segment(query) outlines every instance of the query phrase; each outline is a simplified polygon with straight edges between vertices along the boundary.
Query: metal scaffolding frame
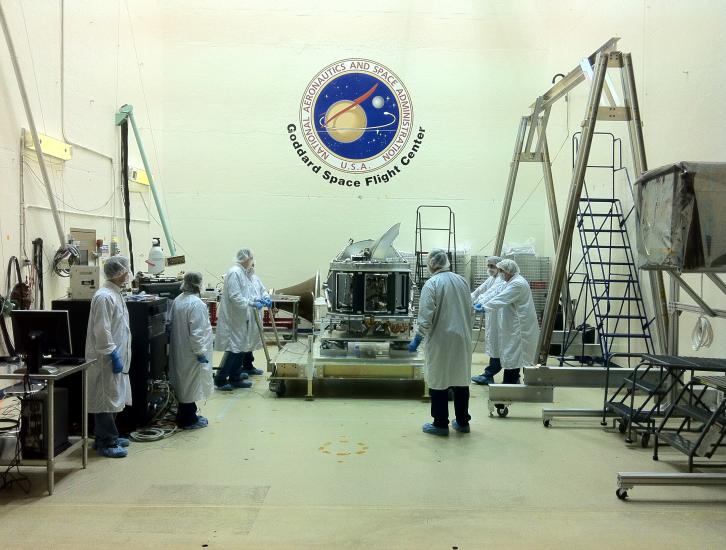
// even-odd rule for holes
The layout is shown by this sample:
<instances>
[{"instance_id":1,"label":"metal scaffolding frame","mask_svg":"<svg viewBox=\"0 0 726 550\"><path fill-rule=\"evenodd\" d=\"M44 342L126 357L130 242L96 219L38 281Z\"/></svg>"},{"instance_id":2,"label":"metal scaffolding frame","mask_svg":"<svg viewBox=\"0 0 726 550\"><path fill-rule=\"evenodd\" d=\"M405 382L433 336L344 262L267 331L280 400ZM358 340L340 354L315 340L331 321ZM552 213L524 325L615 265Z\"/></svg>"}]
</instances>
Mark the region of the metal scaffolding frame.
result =
<instances>
[{"instance_id":1,"label":"metal scaffolding frame","mask_svg":"<svg viewBox=\"0 0 726 550\"><path fill-rule=\"evenodd\" d=\"M521 118L493 254L501 253L520 162L538 162L542 164L551 226L556 252L550 291L543 316L536 362L545 363L548 356L559 300L569 307L568 290L565 284L566 270L596 122L602 120L627 122L635 175L640 176L647 168L637 94L634 79L631 55L615 50L619 38L611 38L534 102L531 114ZM581 140L574 166L571 183L562 223L560 224L550 160L547 147L546 132L551 106L585 80L591 70L592 81L581 132ZM668 310L662 272L648 272L655 315L656 347L663 353L668 352ZM621 75L623 98L623 106L618 106L609 83L605 86L607 68L619 69ZM601 99L606 99L608 106L600 106Z\"/></svg>"}]
</instances>

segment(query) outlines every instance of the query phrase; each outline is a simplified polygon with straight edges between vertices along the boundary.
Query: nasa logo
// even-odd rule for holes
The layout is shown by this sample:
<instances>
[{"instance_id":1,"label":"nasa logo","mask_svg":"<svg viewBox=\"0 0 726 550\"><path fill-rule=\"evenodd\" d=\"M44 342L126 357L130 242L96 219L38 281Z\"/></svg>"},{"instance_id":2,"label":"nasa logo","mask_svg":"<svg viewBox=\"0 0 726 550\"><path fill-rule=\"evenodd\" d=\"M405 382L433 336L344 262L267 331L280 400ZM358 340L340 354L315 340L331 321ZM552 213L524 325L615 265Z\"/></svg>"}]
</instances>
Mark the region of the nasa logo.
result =
<instances>
[{"instance_id":1,"label":"nasa logo","mask_svg":"<svg viewBox=\"0 0 726 550\"><path fill-rule=\"evenodd\" d=\"M380 169L394 160L403 150L413 130L413 111L410 95L401 80L391 70L379 63L364 59L346 59L330 64L314 76L306 88L301 101L300 116L300 131L310 152L326 165L337 170L353 173L365 173Z\"/></svg>"}]
</instances>

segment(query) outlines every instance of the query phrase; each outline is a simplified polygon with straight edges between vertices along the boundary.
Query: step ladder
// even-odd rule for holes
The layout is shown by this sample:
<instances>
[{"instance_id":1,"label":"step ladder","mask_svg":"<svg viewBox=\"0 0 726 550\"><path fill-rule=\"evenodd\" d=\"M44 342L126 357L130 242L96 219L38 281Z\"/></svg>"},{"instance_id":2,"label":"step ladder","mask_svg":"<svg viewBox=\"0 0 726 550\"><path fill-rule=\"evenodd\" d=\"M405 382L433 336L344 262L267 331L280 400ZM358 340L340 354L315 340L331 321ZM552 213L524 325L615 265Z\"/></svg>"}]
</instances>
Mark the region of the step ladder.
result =
<instances>
[{"instance_id":1,"label":"step ladder","mask_svg":"<svg viewBox=\"0 0 726 550\"><path fill-rule=\"evenodd\" d=\"M615 353L620 357L627 358L628 364L643 353L654 354L654 344L650 328L655 318L648 318L628 229L628 221L634 219L635 205L626 211L620 199L615 198L616 176L620 171L625 177L632 197L632 187L627 169L622 164L622 142L610 132L595 132L593 136L601 142L607 140L611 153L607 164L587 164L588 171L605 170L610 188L607 197L595 197L590 194L587 182L583 182L583 189L576 215L576 227L582 255L570 253L567 283L571 295L575 300L574 312L580 309L583 313L579 325L573 317L565 319L561 363L567 359L564 355L580 332L584 343L587 330L595 329L601 355L598 360L607 365ZM577 156L580 134L573 135L573 159Z\"/></svg>"},{"instance_id":2,"label":"step ladder","mask_svg":"<svg viewBox=\"0 0 726 550\"><path fill-rule=\"evenodd\" d=\"M693 472L695 458L712 458L719 448L724 446L723 442L726 437L726 400L722 399L713 411L704 403L704 397L709 388L726 393L726 376L695 376L684 386L668 409L655 433L654 460L659 460L659 447L668 445L688 456L688 471ZM666 427L669 421L676 418L680 421L675 430L667 431Z\"/></svg>"},{"instance_id":3,"label":"step ladder","mask_svg":"<svg viewBox=\"0 0 726 550\"><path fill-rule=\"evenodd\" d=\"M578 232L583 253L584 265L587 273L586 282L592 305L591 309L604 363L608 362L613 355L616 342L624 344L626 348L617 352L618 356L630 358L638 357L643 353L654 353L654 346L650 328L653 320L647 317L636 265L626 225L627 219L620 200L616 199L586 197L581 199L577 219ZM636 341L642 342L643 346L633 347Z\"/></svg>"},{"instance_id":4,"label":"step ladder","mask_svg":"<svg viewBox=\"0 0 726 550\"><path fill-rule=\"evenodd\" d=\"M422 205L417 208L416 213L415 254L415 261L414 282L419 292L430 277L427 265L427 259L430 249L434 247L444 248L443 244L431 246L432 237L426 239L428 247L424 247L424 233L444 233L444 239L437 239L436 242L441 243L445 238L447 255L451 264L451 271L456 272L457 259L456 254L456 232L455 215L449 206ZM422 212L428 210L431 215L437 210L448 218L448 225L440 227L427 227L422 224Z\"/></svg>"}]
</instances>

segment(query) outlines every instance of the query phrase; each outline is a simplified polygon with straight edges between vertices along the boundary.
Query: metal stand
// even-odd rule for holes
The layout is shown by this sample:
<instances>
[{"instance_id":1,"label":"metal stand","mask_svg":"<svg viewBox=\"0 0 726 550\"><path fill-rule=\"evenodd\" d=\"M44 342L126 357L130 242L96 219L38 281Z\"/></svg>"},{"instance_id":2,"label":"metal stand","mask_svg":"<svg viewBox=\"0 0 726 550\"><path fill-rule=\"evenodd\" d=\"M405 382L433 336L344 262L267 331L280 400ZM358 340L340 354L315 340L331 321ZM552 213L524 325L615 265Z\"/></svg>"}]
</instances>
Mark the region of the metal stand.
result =
<instances>
[{"instance_id":1,"label":"metal stand","mask_svg":"<svg viewBox=\"0 0 726 550\"><path fill-rule=\"evenodd\" d=\"M550 160L546 148L546 129L552 105L585 80L584 63L574 69L544 94L536 99L531 114L521 119L507 186L494 253L499 254L502 248L519 166L521 161L542 163L545 177L550 218L557 240L555 264L548 298L543 317L537 356L535 362L545 363L548 357L557 308L563 292L568 295L564 284L567 264L577 217L595 126L598 120L627 121L636 174L642 173L646 168L640 116L630 54L614 51L618 38L612 38L587 59L587 68L593 72L591 87L581 133L581 141L576 158L566 207L559 233L554 227L558 214L553 192ZM664 347L667 327L665 292L661 274L652 273L651 281L659 346ZM624 102L624 106L616 106L611 91L604 88L606 72L609 67L619 69L621 73ZM600 103L605 96L611 106L601 108ZM537 144L532 151L533 142Z\"/></svg>"},{"instance_id":2,"label":"metal stand","mask_svg":"<svg viewBox=\"0 0 726 550\"><path fill-rule=\"evenodd\" d=\"M628 490L638 486L726 486L726 474L713 474L691 473L687 474L675 473L622 472L617 474L617 485L616 496L620 499L625 501L628 497Z\"/></svg>"},{"instance_id":3,"label":"metal stand","mask_svg":"<svg viewBox=\"0 0 726 550\"><path fill-rule=\"evenodd\" d=\"M46 459L21 459L19 466L42 466L46 467L47 487L49 496L54 493L56 463L76 450L81 449L81 465L84 470L87 466L88 441L87 404L87 369L96 366L96 361L92 360L79 365L58 365L58 372L54 374L30 374L30 380L46 383L47 399L46 419L43 436L45 440L46 452ZM54 431L55 421L54 394L55 382L77 372L81 372L82 382L82 397L81 410L82 414L81 437L60 453L56 454L54 445L55 437ZM22 382L27 374L16 373L17 364L0 363L0 379Z\"/></svg>"},{"instance_id":4,"label":"metal stand","mask_svg":"<svg viewBox=\"0 0 726 550\"><path fill-rule=\"evenodd\" d=\"M615 51L619 38L612 38L555 84L532 104L532 113L521 118L510 170L494 252L499 255L503 244L520 162L541 162L543 170L550 218L556 243L555 264L541 325L537 356L533 358L534 363L547 364L558 305L562 300L565 313L571 307L568 287L565 283L568 259L570 254L573 235L577 220L591 147L597 120L627 121L635 175L639 176L647 168L641 126L641 122L630 54ZM559 222L546 137L547 125L551 106L587 79L592 79L569 191L561 226ZM654 305L657 341L656 350L663 353L666 348L667 320L665 292L661 273L649 273L652 299ZM620 71L622 86L623 104L618 106L609 80L606 87L606 74L609 67ZM600 106L603 100L607 100L607 106Z\"/></svg>"}]
</instances>

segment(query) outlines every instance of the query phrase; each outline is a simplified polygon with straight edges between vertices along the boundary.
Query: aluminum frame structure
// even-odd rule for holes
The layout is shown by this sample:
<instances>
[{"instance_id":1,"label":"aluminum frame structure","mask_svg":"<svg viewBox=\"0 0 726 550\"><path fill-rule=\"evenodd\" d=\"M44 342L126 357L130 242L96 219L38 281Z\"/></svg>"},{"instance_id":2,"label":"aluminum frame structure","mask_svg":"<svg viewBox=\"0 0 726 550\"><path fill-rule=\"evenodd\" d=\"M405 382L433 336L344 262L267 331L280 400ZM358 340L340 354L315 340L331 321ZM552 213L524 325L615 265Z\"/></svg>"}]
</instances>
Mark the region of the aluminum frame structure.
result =
<instances>
[{"instance_id":1,"label":"aluminum frame structure","mask_svg":"<svg viewBox=\"0 0 726 550\"><path fill-rule=\"evenodd\" d=\"M542 164L551 227L556 248L556 255L550 291L543 316L536 362L545 363L548 357L558 303L564 294L566 306L568 291L564 282L592 141L597 120L627 121L635 174L638 176L647 170L647 166L637 94L635 85L631 55L615 50L619 38L611 38L533 103L531 114L521 117L493 254L501 254L520 162L538 162ZM588 98L585 117L582 123L581 142L575 163L562 225L560 225L546 135L547 125L552 105L584 81L591 70L592 81ZM656 348L663 353L668 352L668 318L667 303L662 273L651 271L649 275L657 337ZM619 69L621 75L624 105L618 107L610 87L605 88L607 68ZM604 97L610 106L599 106Z\"/></svg>"}]
</instances>

